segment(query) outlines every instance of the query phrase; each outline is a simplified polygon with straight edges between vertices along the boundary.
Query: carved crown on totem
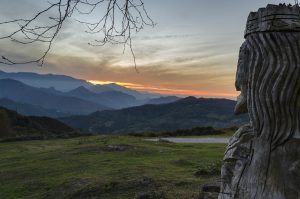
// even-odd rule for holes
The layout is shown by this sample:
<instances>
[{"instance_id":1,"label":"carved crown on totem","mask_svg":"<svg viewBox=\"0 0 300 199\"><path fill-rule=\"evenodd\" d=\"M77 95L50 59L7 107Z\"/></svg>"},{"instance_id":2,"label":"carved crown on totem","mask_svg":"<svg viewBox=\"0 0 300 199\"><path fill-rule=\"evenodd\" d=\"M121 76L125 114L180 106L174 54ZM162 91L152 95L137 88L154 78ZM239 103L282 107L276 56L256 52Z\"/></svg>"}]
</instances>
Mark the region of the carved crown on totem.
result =
<instances>
[{"instance_id":1,"label":"carved crown on totem","mask_svg":"<svg viewBox=\"0 0 300 199\"><path fill-rule=\"evenodd\" d=\"M262 32L300 32L300 8L298 4L293 6L284 4L276 5L269 4L266 8L261 8L256 12L251 12L249 15L244 36L245 38L249 35L253 33Z\"/></svg>"}]
</instances>

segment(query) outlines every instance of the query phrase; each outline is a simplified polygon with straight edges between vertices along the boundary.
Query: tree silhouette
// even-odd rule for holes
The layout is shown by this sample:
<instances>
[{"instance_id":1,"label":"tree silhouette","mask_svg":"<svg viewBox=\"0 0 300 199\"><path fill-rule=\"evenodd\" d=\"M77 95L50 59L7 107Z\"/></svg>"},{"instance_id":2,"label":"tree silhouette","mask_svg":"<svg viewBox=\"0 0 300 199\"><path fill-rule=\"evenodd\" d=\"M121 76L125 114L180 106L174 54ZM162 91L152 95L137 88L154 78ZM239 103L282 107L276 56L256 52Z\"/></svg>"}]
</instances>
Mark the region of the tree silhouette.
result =
<instances>
[{"instance_id":1,"label":"tree silhouette","mask_svg":"<svg viewBox=\"0 0 300 199\"><path fill-rule=\"evenodd\" d=\"M132 48L132 33L136 33L143 29L146 26L154 26L155 24L149 16L142 0L52 0L52 2L48 2L48 6L27 19L23 18L19 19L15 19L8 21L0 22L0 28L6 25L10 25L17 28L6 35L0 37L0 40L8 40L21 44L47 43L46 48L42 55L36 59L22 62L18 62L2 55L0 61L0 63L10 65L36 63L39 65L43 65L46 57L50 50L54 41L68 18L72 18L86 27L85 33L96 35L100 38L88 44L92 46L102 46L108 43L113 44L124 44L124 51L128 46L134 58L134 64L136 65L134 52ZM84 16L92 16L96 21L83 21ZM47 21L41 24L39 20L47 18Z\"/></svg>"}]
</instances>

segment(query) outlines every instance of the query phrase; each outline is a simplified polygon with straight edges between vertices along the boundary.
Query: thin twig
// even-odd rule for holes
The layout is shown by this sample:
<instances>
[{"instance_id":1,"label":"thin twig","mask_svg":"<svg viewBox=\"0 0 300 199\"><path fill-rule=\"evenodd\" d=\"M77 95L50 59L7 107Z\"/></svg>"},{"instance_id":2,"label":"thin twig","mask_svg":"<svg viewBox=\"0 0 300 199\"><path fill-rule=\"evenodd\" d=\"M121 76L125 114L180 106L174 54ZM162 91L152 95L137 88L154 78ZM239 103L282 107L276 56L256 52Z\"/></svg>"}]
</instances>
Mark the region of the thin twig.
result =
<instances>
[{"instance_id":1,"label":"thin twig","mask_svg":"<svg viewBox=\"0 0 300 199\"><path fill-rule=\"evenodd\" d=\"M128 46L133 57L133 61L137 71L136 57L133 49L132 40L132 33L137 33L142 30L145 26L155 26L155 24L149 16L142 0L57 0L57 3L49 3L49 6L45 9L38 12L32 17L27 19L16 19L8 21L0 22L0 27L4 25L17 25L17 29L4 36L0 37L0 40L9 40L18 44L27 45L25 44L46 43L47 45L44 52L40 57L28 61L18 62L2 55L0 59L0 63L9 65L22 64L36 63L42 67L55 39L59 33L66 19L71 18L75 14L80 17L75 19L79 23L84 24L87 28L86 33L96 35L100 38L88 43L90 46L102 46L108 43L113 44L122 44L125 50L127 46ZM84 21L79 18L83 15L93 15L97 16L96 21ZM39 24L39 20L53 12L56 14L48 18L48 23L43 25L35 25ZM102 7L106 7L105 12L101 14Z\"/></svg>"}]
</instances>

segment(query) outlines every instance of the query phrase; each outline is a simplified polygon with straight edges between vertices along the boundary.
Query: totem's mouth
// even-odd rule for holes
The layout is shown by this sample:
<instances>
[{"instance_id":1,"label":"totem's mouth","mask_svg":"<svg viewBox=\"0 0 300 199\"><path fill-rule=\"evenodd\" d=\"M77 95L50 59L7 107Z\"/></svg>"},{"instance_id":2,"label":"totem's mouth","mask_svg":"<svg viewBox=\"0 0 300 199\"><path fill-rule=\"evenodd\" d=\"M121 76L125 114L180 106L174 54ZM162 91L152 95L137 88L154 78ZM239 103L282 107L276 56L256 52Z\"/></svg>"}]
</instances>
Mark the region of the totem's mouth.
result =
<instances>
[{"instance_id":1,"label":"totem's mouth","mask_svg":"<svg viewBox=\"0 0 300 199\"><path fill-rule=\"evenodd\" d=\"M248 112L247 103L247 97L242 94L244 93L241 93L237 98L237 104L236 104L234 112L236 115L246 113Z\"/></svg>"}]
</instances>

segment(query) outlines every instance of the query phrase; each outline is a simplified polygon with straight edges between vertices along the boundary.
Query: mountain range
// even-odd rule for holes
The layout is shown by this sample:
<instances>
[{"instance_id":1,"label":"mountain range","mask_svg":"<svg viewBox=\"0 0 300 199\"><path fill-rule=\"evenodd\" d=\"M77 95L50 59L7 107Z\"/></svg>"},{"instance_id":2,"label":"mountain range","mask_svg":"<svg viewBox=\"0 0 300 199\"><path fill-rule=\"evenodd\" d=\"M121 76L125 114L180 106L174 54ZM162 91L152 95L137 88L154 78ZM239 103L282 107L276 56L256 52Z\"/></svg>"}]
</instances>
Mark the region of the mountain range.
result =
<instances>
[{"instance_id":1,"label":"mountain range","mask_svg":"<svg viewBox=\"0 0 300 199\"><path fill-rule=\"evenodd\" d=\"M248 122L248 115L239 116L235 116L233 112L236 102L231 100L223 99L210 99L202 98L188 97L171 103L163 104L158 104L146 105L118 110L109 110L97 112L86 116L77 116L61 118L61 121L75 128L92 133L121 133L144 132L155 132L172 130L190 128L201 126L226 127L239 126Z\"/></svg>"},{"instance_id":2,"label":"mountain range","mask_svg":"<svg viewBox=\"0 0 300 199\"><path fill-rule=\"evenodd\" d=\"M44 89L32 87L22 83L15 80L7 79L2 79L0 82L0 98L4 98L12 100L18 103L22 103L29 104L42 107L46 109L53 109L60 112L71 115L80 114L87 114L93 112L97 110L103 110L108 109L108 107L85 100L73 97L63 95L55 94L48 92Z\"/></svg>"},{"instance_id":3,"label":"mountain range","mask_svg":"<svg viewBox=\"0 0 300 199\"><path fill-rule=\"evenodd\" d=\"M44 75L33 73L7 73L0 70L0 106L1 106L15 110L24 115L42 116L55 117L53 118L75 115L80 115L89 114L98 111L105 110L120 109L129 107L138 106L150 103L161 103L172 102L179 99L178 97L162 96L158 95L158 98L150 98L157 94L143 93L116 84L100 85L93 85L86 81L63 75L56 75L50 74Z\"/></svg>"},{"instance_id":4,"label":"mountain range","mask_svg":"<svg viewBox=\"0 0 300 199\"><path fill-rule=\"evenodd\" d=\"M16 112L4 108L0 108L0 140L4 140L33 139L40 139L54 137L68 137L72 136L79 135L79 132L68 126L63 123L51 118L43 117L28 117L20 115Z\"/></svg>"},{"instance_id":5,"label":"mountain range","mask_svg":"<svg viewBox=\"0 0 300 199\"><path fill-rule=\"evenodd\" d=\"M0 69L0 79L11 79L19 81L27 85L38 88L53 88L58 91L67 92L75 89L79 87L84 87L95 93L100 93L108 91L116 91L124 93L132 96L139 100L145 100L153 98L157 98L165 95L155 93L141 92L121 86L115 83L99 85L94 85L85 80L79 79L64 75L50 74L41 74L26 72L15 72L17 73L11 72L12 73L1 71Z\"/></svg>"},{"instance_id":6,"label":"mountain range","mask_svg":"<svg viewBox=\"0 0 300 199\"><path fill-rule=\"evenodd\" d=\"M88 87L93 85L84 80L76 79L72 77L63 75L49 74L41 74L26 72L9 73L2 71L0 71L0 79L11 79L16 80L33 87L42 88L48 88L52 87L58 90L63 91L69 91L78 87L83 86Z\"/></svg>"},{"instance_id":7,"label":"mountain range","mask_svg":"<svg viewBox=\"0 0 300 199\"><path fill-rule=\"evenodd\" d=\"M49 109L41 107L41 106L23 103L19 103L9 99L5 98L1 98L0 101L0 107L4 107L8 109L13 110L24 115L31 116L42 116L56 118L69 116L69 114L58 111L54 109Z\"/></svg>"},{"instance_id":8,"label":"mountain range","mask_svg":"<svg viewBox=\"0 0 300 199\"><path fill-rule=\"evenodd\" d=\"M136 98L128 94L122 93L124 92L114 91L105 91L100 93L96 93L89 90L82 86L66 93L66 95L84 100L87 100L96 103L104 105L106 107L110 107L114 109L119 109L127 107L137 106L145 103L147 102L137 100Z\"/></svg>"},{"instance_id":9,"label":"mountain range","mask_svg":"<svg viewBox=\"0 0 300 199\"><path fill-rule=\"evenodd\" d=\"M164 96L148 93L142 93L116 84L100 85L93 85L86 81L62 75L43 75L32 73L8 73L0 71L0 106L13 110L20 114L27 116L43 116L57 118L61 121L74 128L79 129L86 133L124 133L157 132L207 126L220 127L239 126L245 123L249 120L247 115L235 116L233 112L236 101L225 99L215 99L188 97L183 99L175 96Z\"/></svg>"}]
</instances>

